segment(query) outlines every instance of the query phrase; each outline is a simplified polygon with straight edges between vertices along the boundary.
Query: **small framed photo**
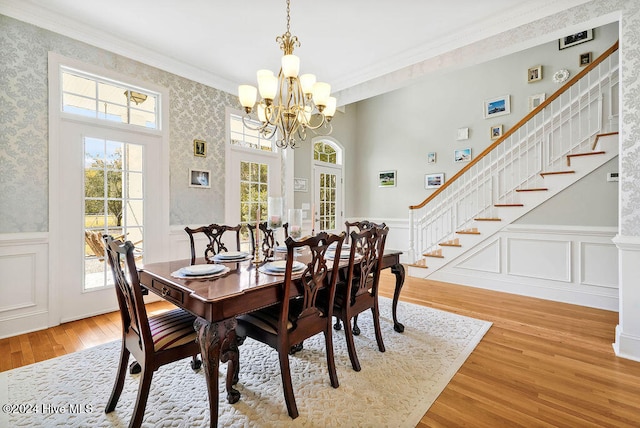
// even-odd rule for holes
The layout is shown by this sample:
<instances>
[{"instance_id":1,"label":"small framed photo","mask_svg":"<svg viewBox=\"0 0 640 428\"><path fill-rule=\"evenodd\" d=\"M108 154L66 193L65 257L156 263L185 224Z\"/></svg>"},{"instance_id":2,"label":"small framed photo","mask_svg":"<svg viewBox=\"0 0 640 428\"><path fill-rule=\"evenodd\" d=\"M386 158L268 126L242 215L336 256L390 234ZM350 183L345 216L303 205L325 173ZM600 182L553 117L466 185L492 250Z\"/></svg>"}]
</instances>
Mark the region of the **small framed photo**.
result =
<instances>
[{"instance_id":1,"label":"small framed photo","mask_svg":"<svg viewBox=\"0 0 640 428\"><path fill-rule=\"evenodd\" d=\"M546 96L545 93L540 93L542 94L537 94L529 96L528 99L528 103L529 111L531 111L538 107L541 103L545 101Z\"/></svg>"},{"instance_id":2,"label":"small framed photo","mask_svg":"<svg viewBox=\"0 0 640 428\"><path fill-rule=\"evenodd\" d=\"M457 140L467 140L469 137L469 128L459 128L457 131Z\"/></svg>"},{"instance_id":3,"label":"small framed photo","mask_svg":"<svg viewBox=\"0 0 640 428\"><path fill-rule=\"evenodd\" d=\"M436 163L437 157L436 152L429 152L427 155L427 163Z\"/></svg>"},{"instance_id":4,"label":"small framed photo","mask_svg":"<svg viewBox=\"0 0 640 428\"><path fill-rule=\"evenodd\" d=\"M484 119L505 115L510 114L510 95L504 95L499 97L494 98L484 101Z\"/></svg>"},{"instance_id":5,"label":"small framed photo","mask_svg":"<svg viewBox=\"0 0 640 428\"><path fill-rule=\"evenodd\" d=\"M471 160L471 148L466 148L464 149L458 149L454 150L454 162L467 162Z\"/></svg>"},{"instance_id":6,"label":"small framed photo","mask_svg":"<svg viewBox=\"0 0 640 428\"><path fill-rule=\"evenodd\" d=\"M295 192L308 192L308 180L303 178L294 178L293 186Z\"/></svg>"},{"instance_id":7,"label":"small framed photo","mask_svg":"<svg viewBox=\"0 0 640 428\"><path fill-rule=\"evenodd\" d=\"M202 140L195 139L194 142L194 156L202 157L206 157L206 141Z\"/></svg>"},{"instance_id":8,"label":"small framed photo","mask_svg":"<svg viewBox=\"0 0 640 428\"><path fill-rule=\"evenodd\" d=\"M189 169L189 187L204 188L211 188L210 181L210 170L201 170Z\"/></svg>"},{"instance_id":9,"label":"small framed photo","mask_svg":"<svg viewBox=\"0 0 640 428\"><path fill-rule=\"evenodd\" d=\"M528 83L541 80L542 78L542 65L539 65L528 69L527 75L527 79Z\"/></svg>"},{"instance_id":10,"label":"small framed photo","mask_svg":"<svg viewBox=\"0 0 640 428\"><path fill-rule=\"evenodd\" d=\"M425 177L425 187L426 189L435 188L441 187L444 183L444 173L437 173L435 174L426 174Z\"/></svg>"},{"instance_id":11,"label":"small framed photo","mask_svg":"<svg viewBox=\"0 0 640 428\"><path fill-rule=\"evenodd\" d=\"M580 67L586 66L587 65L591 63L592 59L592 52L588 52L580 54L579 59L579 63Z\"/></svg>"},{"instance_id":12,"label":"small framed photo","mask_svg":"<svg viewBox=\"0 0 640 428\"><path fill-rule=\"evenodd\" d=\"M380 171L378 174L378 187L395 187L397 178L396 172L394 169L389 171Z\"/></svg>"},{"instance_id":13,"label":"small framed photo","mask_svg":"<svg viewBox=\"0 0 640 428\"><path fill-rule=\"evenodd\" d=\"M588 41L593 40L594 36L593 33L593 29L585 30L559 39L559 48L560 50L583 43Z\"/></svg>"},{"instance_id":14,"label":"small framed photo","mask_svg":"<svg viewBox=\"0 0 640 428\"><path fill-rule=\"evenodd\" d=\"M495 125L490 127L490 134L491 140L495 140L499 138L503 135L503 125L501 124L499 125Z\"/></svg>"}]
</instances>

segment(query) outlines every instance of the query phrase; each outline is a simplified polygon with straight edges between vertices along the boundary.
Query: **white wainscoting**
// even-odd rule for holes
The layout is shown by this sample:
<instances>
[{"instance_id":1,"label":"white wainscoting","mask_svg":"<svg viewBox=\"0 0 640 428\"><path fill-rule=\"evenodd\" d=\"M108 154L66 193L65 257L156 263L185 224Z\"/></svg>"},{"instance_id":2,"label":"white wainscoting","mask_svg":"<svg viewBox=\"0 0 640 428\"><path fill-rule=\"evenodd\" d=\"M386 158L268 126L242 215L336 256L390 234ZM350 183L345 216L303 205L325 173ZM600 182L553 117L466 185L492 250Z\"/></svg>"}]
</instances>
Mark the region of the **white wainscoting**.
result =
<instances>
[{"instance_id":1,"label":"white wainscoting","mask_svg":"<svg viewBox=\"0 0 640 428\"><path fill-rule=\"evenodd\" d=\"M385 249L402 251L403 253L400 257L400 263L409 263L408 253L409 249L409 223L408 219L400 219L370 218L354 217L345 219L345 221L351 222L367 220L376 223L384 223L389 227L389 231L385 245Z\"/></svg>"},{"instance_id":2,"label":"white wainscoting","mask_svg":"<svg viewBox=\"0 0 640 428\"><path fill-rule=\"evenodd\" d=\"M49 327L48 233L22 233L20 234L0 234L0 297L0 338L8 337L25 332L33 331Z\"/></svg>"},{"instance_id":3,"label":"white wainscoting","mask_svg":"<svg viewBox=\"0 0 640 428\"><path fill-rule=\"evenodd\" d=\"M609 310L618 311L618 249L612 241L617 232L616 228L527 225L510 225L469 251L464 253L430 276L430 279L466 285Z\"/></svg>"}]
</instances>

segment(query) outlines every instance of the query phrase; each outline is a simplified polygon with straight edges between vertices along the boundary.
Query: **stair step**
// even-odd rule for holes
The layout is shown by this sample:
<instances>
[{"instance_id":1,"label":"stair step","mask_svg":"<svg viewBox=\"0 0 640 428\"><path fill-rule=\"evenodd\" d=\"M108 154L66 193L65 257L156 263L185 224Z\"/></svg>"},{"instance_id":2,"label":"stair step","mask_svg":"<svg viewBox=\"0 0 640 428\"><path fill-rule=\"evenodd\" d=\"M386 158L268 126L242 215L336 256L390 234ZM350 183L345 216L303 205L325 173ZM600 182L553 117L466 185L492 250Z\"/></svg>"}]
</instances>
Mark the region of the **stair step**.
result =
<instances>
[{"instance_id":1,"label":"stair step","mask_svg":"<svg viewBox=\"0 0 640 428\"><path fill-rule=\"evenodd\" d=\"M456 239L439 243L440 246L457 247L461 247L463 246L459 243L459 239L457 237Z\"/></svg>"},{"instance_id":2,"label":"stair step","mask_svg":"<svg viewBox=\"0 0 640 428\"><path fill-rule=\"evenodd\" d=\"M475 221L501 221L501 219L499 218L474 218Z\"/></svg>"},{"instance_id":3,"label":"stair step","mask_svg":"<svg viewBox=\"0 0 640 428\"><path fill-rule=\"evenodd\" d=\"M553 175L568 174L572 174L576 172L572 170L568 171L561 171L547 172L543 172L539 174L543 177L547 175Z\"/></svg>"},{"instance_id":4,"label":"stair step","mask_svg":"<svg viewBox=\"0 0 640 428\"><path fill-rule=\"evenodd\" d=\"M605 133L596 135L593 146L592 145L592 150L596 150L594 149L596 148L599 138L602 137L608 136L615 135L619 134L619 132L611 132L609 133Z\"/></svg>"},{"instance_id":5,"label":"stair step","mask_svg":"<svg viewBox=\"0 0 640 428\"><path fill-rule=\"evenodd\" d=\"M528 188L526 189L516 189L516 192L525 192L542 191L548 191L548 188Z\"/></svg>"},{"instance_id":6,"label":"stair step","mask_svg":"<svg viewBox=\"0 0 640 428\"><path fill-rule=\"evenodd\" d=\"M425 257L444 258L443 254L442 256L442 250L440 249L438 249L428 253L424 253L423 256Z\"/></svg>"},{"instance_id":7,"label":"stair step","mask_svg":"<svg viewBox=\"0 0 640 428\"><path fill-rule=\"evenodd\" d=\"M409 264L409 266L423 268L428 268L427 264L426 266L426 261L425 259L421 259L415 262L416 263Z\"/></svg>"},{"instance_id":8,"label":"stair step","mask_svg":"<svg viewBox=\"0 0 640 428\"><path fill-rule=\"evenodd\" d=\"M525 205L521 204L494 204L494 207L522 207Z\"/></svg>"},{"instance_id":9,"label":"stair step","mask_svg":"<svg viewBox=\"0 0 640 428\"><path fill-rule=\"evenodd\" d=\"M595 151L593 152L579 153L567 155L567 166L571 166L571 158L576 157L605 154L605 152L603 151Z\"/></svg>"},{"instance_id":10,"label":"stair step","mask_svg":"<svg viewBox=\"0 0 640 428\"><path fill-rule=\"evenodd\" d=\"M469 228L471 229L466 229L458 231L455 232L458 234L466 234L475 235L479 235L481 234L478 230L477 228Z\"/></svg>"}]
</instances>

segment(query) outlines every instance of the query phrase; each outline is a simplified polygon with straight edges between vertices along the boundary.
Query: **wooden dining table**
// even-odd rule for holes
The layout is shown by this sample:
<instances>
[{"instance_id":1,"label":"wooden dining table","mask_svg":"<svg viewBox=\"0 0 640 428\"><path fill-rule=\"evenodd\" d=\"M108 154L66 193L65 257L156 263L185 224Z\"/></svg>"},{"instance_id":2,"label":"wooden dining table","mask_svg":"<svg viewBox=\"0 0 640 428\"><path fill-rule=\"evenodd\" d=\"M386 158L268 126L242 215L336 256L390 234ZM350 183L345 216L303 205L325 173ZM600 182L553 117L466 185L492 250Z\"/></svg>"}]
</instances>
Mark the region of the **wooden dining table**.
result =
<instances>
[{"instance_id":1,"label":"wooden dining table","mask_svg":"<svg viewBox=\"0 0 640 428\"><path fill-rule=\"evenodd\" d=\"M217 426L219 385L218 376L219 362L238 361L238 350L235 333L236 316L278 303L280 296L279 289L284 281L284 276L263 273L252 260L223 263L230 269L228 273L216 278L206 279L196 277L183 279L171 274L191 264L189 259L146 264L139 270L140 282L144 287L168 301L196 315L194 326L196 330L205 372L209 402L211 427ZM403 332L405 327L397 320L397 304L405 277L404 267L400 262L401 251L386 250L382 259L382 269L390 269L396 278L392 309L394 331ZM240 399L240 393L234 389L229 376L226 385L228 402L235 403ZM195 263L207 263L203 258Z\"/></svg>"}]
</instances>

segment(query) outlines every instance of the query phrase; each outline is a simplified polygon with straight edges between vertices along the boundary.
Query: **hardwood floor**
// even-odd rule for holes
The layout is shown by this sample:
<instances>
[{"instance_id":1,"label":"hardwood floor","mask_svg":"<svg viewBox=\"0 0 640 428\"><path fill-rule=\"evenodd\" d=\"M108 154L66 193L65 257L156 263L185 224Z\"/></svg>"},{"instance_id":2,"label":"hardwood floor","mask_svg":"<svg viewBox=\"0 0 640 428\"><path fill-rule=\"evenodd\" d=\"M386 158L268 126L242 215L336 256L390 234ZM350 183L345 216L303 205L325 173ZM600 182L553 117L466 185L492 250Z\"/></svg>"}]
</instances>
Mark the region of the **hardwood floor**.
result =
<instances>
[{"instance_id":1,"label":"hardwood floor","mask_svg":"<svg viewBox=\"0 0 640 428\"><path fill-rule=\"evenodd\" d=\"M400 300L494 322L483 339L419 423L417 427L450 427L461 426L484 427L640 427L640 363L618 358L613 353L614 330L618 320L617 313L426 280L407 278ZM0 372L118 339L120 335L119 313L111 313L65 324L45 330L0 340ZM381 284L381 295L392 297L394 277L385 272ZM160 311L173 306L167 303L149 304L149 311Z\"/></svg>"}]
</instances>

